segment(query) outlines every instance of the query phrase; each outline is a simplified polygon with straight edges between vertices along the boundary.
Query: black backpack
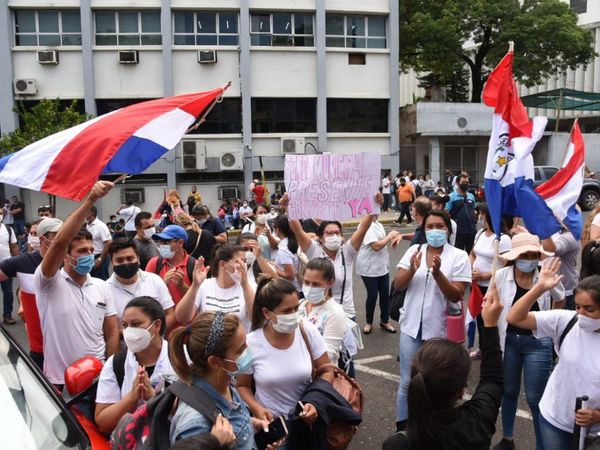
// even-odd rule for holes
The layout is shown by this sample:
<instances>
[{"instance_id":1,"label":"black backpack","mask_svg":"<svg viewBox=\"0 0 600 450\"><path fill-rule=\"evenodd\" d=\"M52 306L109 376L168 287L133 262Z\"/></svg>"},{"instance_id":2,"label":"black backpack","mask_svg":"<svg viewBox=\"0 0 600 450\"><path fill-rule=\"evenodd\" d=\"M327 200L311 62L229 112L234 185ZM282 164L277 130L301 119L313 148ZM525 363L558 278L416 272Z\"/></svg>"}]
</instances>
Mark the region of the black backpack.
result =
<instances>
[{"instance_id":1,"label":"black backpack","mask_svg":"<svg viewBox=\"0 0 600 450\"><path fill-rule=\"evenodd\" d=\"M120 419L111 436L110 444L112 450L163 450L171 447L170 436L170 422L169 417L176 399L182 400L201 414L212 424L216 421L216 417L221 412L217 407L214 401L206 391L195 385L188 385L180 381L176 381L163 391L139 407L132 413L127 413Z\"/></svg>"},{"instance_id":2,"label":"black backpack","mask_svg":"<svg viewBox=\"0 0 600 450\"><path fill-rule=\"evenodd\" d=\"M193 282L193 274L195 266L196 260L195 258L190 255L187 261L186 267L186 271L188 279ZM164 262L163 258L159 256L156 265L154 273L160 276L160 273L163 267Z\"/></svg>"}]
</instances>

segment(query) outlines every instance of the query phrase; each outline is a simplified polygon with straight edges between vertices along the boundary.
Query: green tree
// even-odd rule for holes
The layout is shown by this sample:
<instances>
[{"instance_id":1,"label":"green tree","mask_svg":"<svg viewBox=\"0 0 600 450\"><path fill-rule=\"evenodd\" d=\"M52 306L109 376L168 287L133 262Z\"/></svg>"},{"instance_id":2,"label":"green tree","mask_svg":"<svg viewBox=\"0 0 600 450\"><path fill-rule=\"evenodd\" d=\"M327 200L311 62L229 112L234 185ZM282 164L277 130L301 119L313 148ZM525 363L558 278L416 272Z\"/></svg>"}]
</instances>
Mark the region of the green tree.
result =
<instances>
[{"instance_id":1,"label":"green tree","mask_svg":"<svg viewBox=\"0 0 600 450\"><path fill-rule=\"evenodd\" d=\"M59 99L44 99L28 110L20 101L15 108L19 116L21 124L21 128L3 135L0 139L0 153L3 155L9 154L19 150L32 143L65 129L69 128L85 121L88 116L77 111L75 99L70 105L65 107Z\"/></svg>"},{"instance_id":2,"label":"green tree","mask_svg":"<svg viewBox=\"0 0 600 450\"><path fill-rule=\"evenodd\" d=\"M418 72L434 73L433 78L446 82L451 79L459 66L465 66L470 70L471 84L471 102L480 102L482 89L488 74L507 51L509 41L515 41L515 55L514 74L519 82L529 87L539 84L545 79L589 63L595 57L593 33L577 25L577 15L570 10L569 4L556 0L400 0L400 62L402 67L413 68Z\"/></svg>"}]
</instances>

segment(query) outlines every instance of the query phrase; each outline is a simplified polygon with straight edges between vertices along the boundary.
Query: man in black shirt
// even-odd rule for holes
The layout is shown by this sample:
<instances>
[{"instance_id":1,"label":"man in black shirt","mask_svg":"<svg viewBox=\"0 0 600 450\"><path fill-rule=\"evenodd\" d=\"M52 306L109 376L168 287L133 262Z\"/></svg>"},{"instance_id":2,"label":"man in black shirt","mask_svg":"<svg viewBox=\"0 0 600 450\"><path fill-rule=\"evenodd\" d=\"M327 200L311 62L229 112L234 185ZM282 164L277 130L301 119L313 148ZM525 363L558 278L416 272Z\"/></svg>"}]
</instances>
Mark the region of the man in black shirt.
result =
<instances>
[{"instance_id":1,"label":"man in black shirt","mask_svg":"<svg viewBox=\"0 0 600 450\"><path fill-rule=\"evenodd\" d=\"M17 196L12 196L11 200L12 200L11 204L9 208L14 220L13 224L13 228L17 236L21 236L23 234L25 223L25 205L19 200Z\"/></svg>"}]
</instances>

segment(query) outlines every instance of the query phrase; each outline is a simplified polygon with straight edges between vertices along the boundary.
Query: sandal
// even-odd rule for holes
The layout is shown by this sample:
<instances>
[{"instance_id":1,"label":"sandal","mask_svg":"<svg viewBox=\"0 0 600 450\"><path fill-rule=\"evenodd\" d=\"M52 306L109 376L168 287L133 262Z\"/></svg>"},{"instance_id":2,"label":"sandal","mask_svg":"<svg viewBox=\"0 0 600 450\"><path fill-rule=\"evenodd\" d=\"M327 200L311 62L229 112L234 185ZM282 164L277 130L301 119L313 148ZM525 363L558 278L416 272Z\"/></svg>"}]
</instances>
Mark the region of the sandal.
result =
<instances>
[{"instance_id":1,"label":"sandal","mask_svg":"<svg viewBox=\"0 0 600 450\"><path fill-rule=\"evenodd\" d=\"M396 329L388 323L384 324L385 323L380 323L380 327L387 332L392 334L396 334Z\"/></svg>"},{"instance_id":2,"label":"sandal","mask_svg":"<svg viewBox=\"0 0 600 450\"><path fill-rule=\"evenodd\" d=\"M366 335L370 334L372 331L372 325L370 324L368 324L363 327L363 333Z\"/></svg>"}]
</instances>

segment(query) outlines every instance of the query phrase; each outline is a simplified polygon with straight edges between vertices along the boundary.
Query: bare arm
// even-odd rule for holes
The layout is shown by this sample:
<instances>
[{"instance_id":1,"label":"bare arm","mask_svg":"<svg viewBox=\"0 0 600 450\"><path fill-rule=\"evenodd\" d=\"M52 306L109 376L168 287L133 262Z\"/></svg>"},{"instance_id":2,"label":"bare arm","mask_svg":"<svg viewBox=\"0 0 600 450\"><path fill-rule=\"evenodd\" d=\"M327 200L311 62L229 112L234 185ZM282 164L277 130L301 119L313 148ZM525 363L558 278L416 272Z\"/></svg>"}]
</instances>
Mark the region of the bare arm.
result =
<instances>
[{"instance_id":1,"label":"bare arm","mask_svg":"<svg viewBox=\"0 0 600 450\"><path fill-rule=\"evenodd\" d=\"M280 269L276 267L275 270L278 276L289 280L292 281L295 279L295 275L294 271L293 264L284 264L282 265L283 269Z\"/></svg>"},{"instance_id":2,"label":"bare arm","mask_svg":"<svg viewBox=\"0 0 600 450\"><path fill-rule=\"evenodd\" d=\"M197 313L198 309L195 304L195 300L199 289L202 283L206 280L208 272L210 268L204 266L204 258L200 257L196 263L194 270L192 283L191 285L182 298L177 304L175 308L175 319L181 323L190 323Z\"/></svg>"},{"instance_id":3,"label":"bare arm","mask_svg":"<svg viewBox=\"0 0 600 450\"><path fill-rule=\"evenodd\" d=\"M66 219L46 253L42 261L42 274L47 278L51 278L60 268L67 253L68 246L70 242L80 229L91 208L97 200L103 197L113 188L114 184L107 181L98 181L87 196L76 210Z\"/></svg>"},{"instance_id":4,"label":"bare arm","mask_svg":"<svg viewBox=\"0 0 600 450\"><path fill-rule=\"evenodd\" d=\"M239 259L237 263L237 267L241 274L241 285L243 290L244 296L244 300L248 317L250 320L252 317L253 306L255 294L254 290L250 284L248 278L248 270L246 264L244 260Z\"/></svg>"},{"instance_id":5,"label":"bare arm","mask_svg":"<svg viewBox=\"0 0 600 450\"><path fill-rule=\"evenodd\" d=\"M19 255L19 249L17 244L15 243L16 244L11 243L10 246L10 252L11 256L15 256Z\"/></svg>"},{"instance_id":6,"label":"bare arm","mask_svg":"<svg viewBox=\"0 0 600 450\"><path fill-rule=\"evenodd\" d=\"M215 236L215 239L218 244L226 244L227 242L227 234L228 233L224 232L220 234Z\"/></svg>"},{"instance_id":7,"label":"bare arm","mask_svg":"<svg viewBox=\"0 0 600 450\"><path fill-rule=\"evenodd\" d=\"M542 241L542 245L544 249L544 250L554 253L556 250L556 245L552 237L550 237Z\"/></svg>"},{"instance_id":8,"label":"bare arm","mask_svg":"<svg viewBox=\"0 0 600 450\"><path fill-rule=\"evenodd\" d=\"M261 270L262 273L269 276L276 278L278 277L278 274L276 270L262 255L258 255L257 257L257 261Z\"/></svg>"},{"instance_id":9,"label":"bare arm","mask_svg":"<svg viewBox=\"0 0 600 450\"><path fill-rule=\"evenodd\" d=\"M104 317L103 326L103 331L106 344L106 358L116 353L120 350L119 331L117 317L116 315Z\"/></svg>"},{"instance_id":10,"label":"bare arm","mask_svg":"<svg viewBox=\"0 0 600 450\"><path fill-rule=\"evenodd\" d=\"M371 215L367 215L362 217L357 229L353 234L351 238L350 237L350 242L353 248L357 251L359 251L361 245L367 232L373 221L375 216Z\"/></svg>"},{"instance_id":11,"label":"bare arm","mask_svg":"<svg viewBox=\"0 0 600 450\"><path fill-rule=\"evenodd\" d=\"M303 253L307 253L313 241L307 233L303 230L301 225L298 220L289 220L289 224L292 231L296 237L298 243Z\"/></svg>"},{"instance_id":12,"label":"bare arm","mask_svg":"<svg viewBox=\"0 0 600 450\"><path fill-rule=\"evenodd\" d=\"M1 269L0 272L0 282L9 279L9 278Z\"/></svg>"},{"instance_id":13,"label":"bare arm","mask_svg":"<svg viewBox=\"0 0 600 450\"><path fill-rule=\"evenodd\" d=\"M113 404L107 404L97 403L95 410L95 422L101 432L108 435L113 431L121 418L127 413L132 412L136 409L138 398L128 394L119 401Z\"/></svg>"},{"instance_id":14,"label":"bare arm","mask_svg":"<svg viewBox=\"0 0 600 450\"><path fill-rule=\"evenodd\" d=\"M252 385L253 375L237 375L237 390L241 397L248 406L252 414L259 419L266 419L270 421L274 419L272 412L268 410L257 401L252 391Z\"/></svg>"},{"instance_id":15,"label":"bare arm","mask_svg":"<svg viewBox=\"0 0 600 450\"><path fill-rule=\"evenodd\" d=\"M374 251L378 251L382 249L392 241L396 238L398 237L399 233L396 231L390 231L384 239L373 242L369 244Z\"/></svg>"},{"instance_id":16,"label":"bare arm","mask_svg":"<svg viewBox=\"0 0 600 450\"><path fill-rule=\"evenodd\" d=\"M165 309L165 311L166 331L168 332L172 329L176 322L175 315L175 309L176 308L173 307Z\"/></svg>"}]
</instances>

